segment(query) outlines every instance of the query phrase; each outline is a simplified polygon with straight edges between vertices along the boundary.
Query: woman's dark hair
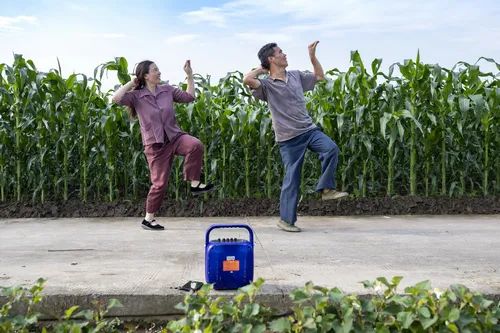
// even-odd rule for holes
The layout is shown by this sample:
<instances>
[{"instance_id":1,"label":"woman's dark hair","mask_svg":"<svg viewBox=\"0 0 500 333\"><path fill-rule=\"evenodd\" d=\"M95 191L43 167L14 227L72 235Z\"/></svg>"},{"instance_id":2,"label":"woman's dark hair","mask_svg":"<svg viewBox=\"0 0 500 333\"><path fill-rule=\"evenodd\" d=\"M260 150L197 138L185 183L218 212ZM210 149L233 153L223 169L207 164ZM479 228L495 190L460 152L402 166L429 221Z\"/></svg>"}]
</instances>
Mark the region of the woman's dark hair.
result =
<instances>
[{"instance_id":1,"label":"woman's dark hair","mask_svg":"<svg viewBox=\"0 0 500 333\"><path fill-rule=\"evenodd\" d=\"M134 90L138 90L144 88L146 84L145 77L145 75L149 73L151 63L153 65L153 61L148 60L144 60L137 64L135 68L135 74L137 82L138 82ZM133 119L137 117L137 113L135 109L136 108L130 107L129 110L130 115Z\"/></svg>"},{"instance_id":2,"label":"woman's dark hair","mask_svg":"<svg viewBox=\"0 0 500 333\"><path fill-rule=\"evenodd\" d=\"M273 56L274 52L274 47L276 47L278 43L269 43L261 47L261 48L258 53L258 57L261 63L261 66L265 69L269 70L270 68L270 64L268 58L268 57Z\"/></svg>"}]
</instances>

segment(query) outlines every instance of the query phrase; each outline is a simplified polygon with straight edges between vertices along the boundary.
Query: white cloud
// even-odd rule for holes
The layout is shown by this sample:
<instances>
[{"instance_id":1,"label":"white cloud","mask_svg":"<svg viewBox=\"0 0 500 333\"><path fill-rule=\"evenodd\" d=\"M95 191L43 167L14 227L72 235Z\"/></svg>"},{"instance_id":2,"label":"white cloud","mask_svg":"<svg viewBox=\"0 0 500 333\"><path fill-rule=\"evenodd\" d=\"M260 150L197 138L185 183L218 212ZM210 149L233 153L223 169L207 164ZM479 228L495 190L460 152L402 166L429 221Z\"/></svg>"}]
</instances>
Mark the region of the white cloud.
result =
<instances>
[{"instance_id":1,"label":"white cloud","mask_svg":"<svg viewBox=\"0 0 500 333\"><path fill-rule=\"evenodd\" d=\"M185 43L190 42L198 38L198 35L196 34L180 34L182 35L177 35L166 38L165 41L168 44L181 44Z\"/></svg>"},{"instance_id":2,"label":"white cloud","mask_svg":"<svg viewBox=\"0 0 500 333\"><path fill-rule=\"evenodd\" d=\"M270 41L281 41L279 42L287 41L291 40L291 35L278 33L271 33L271 34L264 32L243 32L241 33L236 33L235 36L237 40L244 40L254 42L266 43Z\"/></svg>"},{"instance_id":3,"label":"white cloud","mask_svg":"<svg viewBox=\"0 0 500 333\"><path fill-rule=\"evenodd\" d=\"M84 33L83 36L95 38L104 39L116 39L125 38L126 36L125 34L119 33Z\"/></svg>"},{"instance_id":4,"label":"white cloud","mask_svg":"<svg viewBox=\"0 0 500 333\"><path fill-rule=\"evenodd\" d=\"M181 16L183 17L187 23L197 24L198 23L208 23L213 25L217 27L225 27L227 20L227 15L222 8L208 7L203 7L198 10L185 13Z\"/></svg>"},{"instance_id":5,"label":"white cloud","mask_svg":"<svg viewBox=\"0 0 500 333\"><path fill-rule=\"evenodd\" d=\"M281 21L291 22L294 26L282 31L319 31L329 29L376 32L391 31L424 31L442 27L461 26L466 23L484 19L484 8L468 2L457 2L450 0L437 1L431 0L412 1L404 0L396 2L389 0L368 1L364 0L315 0L313 5L310 0L233 0L225 3L218 7L203 7L198 10L184 13L183 17L190 23L200 23L213 25L218 27L242 25L251 21L269 27L274 33L278 30ZM494 22L496 13L493 11L485 14Z\"/></svg>"},{"instance_id":6,"label":"white cloud","mask_svg":"<svg viewBox=\"0 0 500 333\"><path fill-rule=\"evenodd\" d=\"M493 41L500 41L500 27L490 27L482 26L484 27L479 27L473 31L467 31L458 36L452 38L453 41L460 44L471 44L480 45L484 48L499 51L500 49L500 43L494 42ZM479 35L482 38L478 38ZM500 59L495 59L499 61Z\"/></svg>"},{"instance_id":7,"label":"white cloud","mask_svg":"<svg viewBox=\"0 0 500 333\"><path fill-rule=\"evenodd\" d=\"M384 58L383 66L414 57L419 48L424 62L438 63L450 69L459 59L473 64L480 56L495 58L499 62L499 44L500 28L498 17L500 9L498 0L457 1L449 0L421 0L417 2L380 0L306 0L228 0L224 0L180 14L174 8L158 9L157 15L172 22L175 28L161 24L156 31L147 30L148 24L157 16L139 15L132 33L125 22L123 26L123 12L111 8L102 1L104 16L65 15L60 11L69 7L49 5L44 15L36 14L37 19L25 19L20 16L0 17L0 62L10 62L13 53L21 53L34 60L37 67L46 70L57 66L56 57L60 58L64 73L82 72L92 75L94 67L117 56L126 56L130 67L146 58L156 61L164 78L176 83L184 80L185 74L182 68L186 59L191 59L194 71L203 75L211 74L212 84L229 71L239 70L245 72L258 65L257 52L264 43L275 41L287 52L290 69L312 69L306 46L315 39L319 40L318 57L325 70L335 68L348 69L350 50L359 50L366 64L374 58ZM131 47L136 44L156 46L147 50ZM21 39L12 29L25 29ZM125 0L121 5L125 7L137 4ZM72 14L84 8L70 6ZM87 38L74 38L88 32ZM483 60L480 67L489 65ZM91 7L92 1L83 5ZM29 24L36 24L36 30ZM491 71L498 72L495 66Z\"/></svg>"},{"instance_id":8,"label":"white cloud","mask_svg":"<svg viewBox=\"0 0 500 333\"><path fill-rule=\"evenodd\" d=\"M258 14L258 8L251 3L240 3L240 1L231 1L225 3L219 7L203 7L197 10L184 13L181 16L185 22L191 24L206 23L219 28L223 28L227 27L230 20L237 19L240 24L241 20L248 21L250 16Z\"/></svg>"},{"instance_id":9,"label":"white cloud","mask_svg":"<svg viewBox=\"0 0 500 333\"><path fill-rule=\"evenodd\" d=\"M89 8L86 6L78 4L72 3L64 3L65 6L74 11L83 12L89 12Z\"/></svg>"},{"instance_id":10,"label":"white cloud","mask_svg":"<svg viewBox=\"0 0 500 333\"><path fill-rule=\"evenodd\" d=\"M37 23L37 18L33 16L18 16L12 17L4 16L0 16L0 31L20 31L24 30L23 27L27 24L33 24Z\"/></svg>"}]
</instances>

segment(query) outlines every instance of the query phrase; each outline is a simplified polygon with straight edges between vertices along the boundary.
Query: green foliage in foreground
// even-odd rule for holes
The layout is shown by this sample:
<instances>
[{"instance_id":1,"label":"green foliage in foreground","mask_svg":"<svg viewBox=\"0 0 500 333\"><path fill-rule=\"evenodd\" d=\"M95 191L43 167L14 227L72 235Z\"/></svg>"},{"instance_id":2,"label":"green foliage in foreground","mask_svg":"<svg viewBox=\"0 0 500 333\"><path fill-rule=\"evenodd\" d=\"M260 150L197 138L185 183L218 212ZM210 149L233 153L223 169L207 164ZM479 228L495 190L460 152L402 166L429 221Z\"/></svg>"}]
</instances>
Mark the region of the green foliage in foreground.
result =
<instances>
[{"instance_id":1,"label":"green foliage in foreground","mask_svg":"<svg viewBox=\"0 0 500 333\"><path fill-rule=\"evenodd\" d=\"M345 294L338 288L330 289L307 283L305 287L291 291L290 297L294 305L289 314L276 317L273 310L255 301L255 296L264 280L258 280L253 284L243 288L233 299L228 300L221 297L209 298L210 286L205 286L199 293L188 296L180 307L186 312L186 317L178 321L169 323L167 329L176 332L297 332L500 332L500 303L496 304L477 293L472 292L463 285L455 285L442 292L432 288L429 282L425 281L406 288L402 294L397 293L397 287L402 277L395 277L390 281L382 277L372 281L363 281L364 287L376 293L373 297L363 297Z\"/></svg>"},{"instance_id":2,"label":"green foliage in foreground","mask_svg":"<svg viewBox=\"0 0 500 333\"><path fill-rule=\"evenodd\" d=\"M403 293L396 291L402 277L393 277L390 281L382 276L374 281L362 281L370 296L347 295L337 288L330 289L307 283L304 287L293 290L289 296L294 304L288 313L280 314L270 307L258 302L257 295L265 281L259 279L252 284L240 289L234 297L217 297L211 296L212 285L204 285L198 292L187 295L183 303L176 306L186 314L178 320L169 322L166 327L157 329L162 332L246 332L250 333L265 332L453 332L500 332L500 302L496 303L462 285L454 285L442 291L431 287L430 281L424 281L405 288ZM88 310L77 312L78 307L74 306L65 311L56 323L46 327L38 321L40 314L33 312L33 306L42 300L43 280L39 280L36 285L28 289L19 287L0 288L0 296L6 296L8 300L0 309L0 332L27 332L35 330L45 332L114 332L135 330L120 325L119 319L104 319L104 317L110 308L121 305L115 300L111 301L106 308L98 307L92 311ZM25 314L15 316L10 314L13 303L23 303L27 306Z\"/></svg>"},{"instance_id":3,"label":"green foliage in foreground","mask_svg":"<svg viewBox=\"0 0 500 333\"><path fill-rule=\"evenodd\" d=\"M34 286L28 288L16 286L12 287L0 287L0 296L7 299L0 309L0 333L21 332L35 332L76 333L83 332L87 333L102 332L118 332L117 326L121 323L117 318L113 319L105 319L106 314L114 307L121 307L120 302L114 299L109 302L106 307L94 301L94 310L80 310L78 305L73 306L64 311L58 318L55 324L44 324L38 321L42 314L35 311L35 306L41 302L43 298L42 293L45 280L39 279ZM11 314L13 306L21 307L25 309L24 314Z\"/></svg>"}]
</instances>

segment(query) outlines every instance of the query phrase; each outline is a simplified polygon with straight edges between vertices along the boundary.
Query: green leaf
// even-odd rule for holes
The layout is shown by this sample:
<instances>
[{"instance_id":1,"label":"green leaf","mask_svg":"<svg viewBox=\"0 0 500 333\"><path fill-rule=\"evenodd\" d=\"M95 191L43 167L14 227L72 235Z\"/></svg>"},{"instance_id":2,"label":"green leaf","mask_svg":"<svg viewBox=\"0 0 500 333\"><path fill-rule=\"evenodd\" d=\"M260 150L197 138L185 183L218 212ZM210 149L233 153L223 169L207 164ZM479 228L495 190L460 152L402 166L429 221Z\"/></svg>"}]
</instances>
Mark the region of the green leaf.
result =
<instances>
[{"instance_id":1,"label":"green leaf","mask_svg":"<svg viewBox=\"0 0 500 333\"><path fill-rule=\"evenodd\" d=\"M452 332L455 333L459 333L458 327L453 323L449 323L445 326Z\"/></svg>"},{"instance_id":2,"label":"green leaf","mask_svg":"<svg viewBox=\"0 0 500 333\"><path fill-rule=\"evenodd\" d=\"M92 320L93 316L93 312L90 310L83 310L74 315L77 318L83 317L87 320Z\"/></svg>"},{"instance_id":3,"label":"green leaf","mask_svg":"<svg viewBox=\"0 0 500 333\"><path fill-rule=\"evenodd\" d=\"M420 321L422 326L424 330L426 330L437 322L438 318L438 316L436 316L430 319L421 319Z\"/></svg>"},{"instance_id":4,"label":"green leaf","mask_svg":"<svg viewBox=\"0 0 500 333\"><path fill-rule=\"evenodd\" d=\"M113 298L109 300L107 308L110 309L118 307L123 307L123 306L119 300Z\"/></svg>"},{"instance_id":5,"label":"green leaf","mask_svg":"<svg viewBox=\"0 0 500 333\"><path fill-rule=\"evenodd\" d=\"M473 102L478 108L484 107L485 102L484 99L483 95L471 95L470 98Z\"/></svg>"},{"instance_id":6,"label":"green leaf","mask_svg":"<svg viewBox=\"0 0 500 333\"><path fill-rule=\"evenodd\" d=\"M294 302L301 302L309 299L309 295L302 289L296 289L291 292L290 297Z\"/></svg>"},{"instance_id":7,"label":"green leaf","mask_svg":"<svg viewBox=\"0 0 500 333\"><path fill-rule=\"evenodd\" d=\"M494 301L485 299L481 299L480 304L482 309L488 309L493 303L494 305Z\"/></svg>"},{"instance_id":8,"label":"green leaf","mask_svg":"<svg viewBox=\"0 0 500 333\"><path fill-rule=\"evenodd\" d=\"M462 112L466 112L469 110L470 106L470 101L467 97L463 96L459 96L459 100L458 98L459 104L459 110Z\"/></svg>"},{"instance_id":9,"label":"green leaf","mask_svg":"<svg viewBox=\"0 0 500 333\"><path fill-rule=\"evenodd\" d=\"M420 291L427 291L431 289L431 285L430 281L426 280L424 281L422 281L416 284L415 287L417 289Z\"/></svg>"},{"instance_id":10,"label":"green leaf","mask_svg":"<svg viewBox=\"0 0 500 333\"><path fill-rule=\"evenodd\" d=\"M456 308L454 308L449 312L448 316L448 320L451 322L455 322L458 318L459 320L460 314L460 310Z\"/></svg>"},{"instance_id":11,"label":"green leaf","mask_svg":"<svg viewBox=\"0 0 500 333\"><path fill-rule=\"evenodd\" d=\"M123 73L127 73L128 69L128 63L126 59L127 58L121 57L119 59L119 63L120 69Z\"/></svg>"},{"instance_id":12,"label":"green leaf","mask_svg":"<svg viewBox=\"0 0 500 333\"><path fill-rule=\"evenodd\" d=\"M380 131L382 135L382 137L386 139L387 138L386 131L386 126L389 120L390 120L392 116L390 113L386 113L386 111L383 116L383 117L380 118Z\"/></svg>"},{"instance_id":13,"label":"green leaf","mask_svg":"<svg viewBox=\"0 0 500 333\"><path fill-rule=\"evenodd\" d=\"M398 132L399 132L399 136L401 140L404 138L404 129L402 124L398 120L397 124Z\"/></svg>"},{"instance_id":14,"label":"green leaf","mask_svg":"<svg viewBox=\"0 0 500 333\"><path fill-rule=\"evenodd\" d=\"M431 121L434 126L437 124L436 116L433 114L429 114L427 115L428 117Z\"/></svg>"},{"instance_id":15,"label":"green leaf","mask_svg":"<svg viewBox=\"0 0 500 333\"><path fill-rule=\"evenodd\" d=\"M281 317L283 318L280 318L271 322L269 327L271 331L276 332L290 332L291 330L291 324L288 318Z\"/></svg>"},{"instance_id":16,"label":"green leaf","mask_svg":"<svg viewBox=\"0 0 500 333\"><path fill-rule=\"evenodd\" d=\"M70 75L67 79L65 83L66 83L66 87L67 89L71 89L75 83L77 78L76 74L71 74L73 75Z\"/></svg>"},{"instance_id":17,"label":"green leaf","mask_svg":"<svg viewBox=\"0 0 500 333\"><path fill-rule=\"evenodd\" d=\"M65 310L64 314L64 318L67 319L71 318L74 312L75 311L80 307L78 306L73 306L69 308L70 309Z\"/></svg>"},{"instance_id":18,"label":"green leaf","mask_svg":"<svg viewBox=\"0 0 500 333\"><path fill-rule=\"evenodd\" d=\"M385 277L377 277L376 280L380 282L385 285L385 286L390 287L390 283L388 281Z\"/></svg>"},{"instance_id":19,"label":"green leaf","mask_svg":"<svg viewBox=\"0 0 500 333\"><path fill-rule=\"evenodd\" d=\"M266 332L266 325L262 324L258 324L254 326L253 326L250 332L251 333L262 333Z\"/></svg>"},{"instance_id":20,"label":"green leaf","mask_svg":"<svg viewBox=\"0 0 500 333\"><path fill-rule=\"evenodd\" d=\"M361 281L362 285L363 283L364 288L371 289L373 289L375 287L375 283L373 281L367 280Z\"/></svg>"},{"instance_id":21,"label":"green leaf","mask_svg":"<svg viewBox=\"0 0 500 333\"><path fill-rule=\"evenodd\" d=\"M304 328L315 329L317 328L316 323L314 319L310 317L308 317L305 321L303 325Z\"/></svg>"},{"instance_id":22,"label":"green leaf","mask_svg":"<svg viewBox=\"0 0 500 333\"><path fill-rule=\"evenodd\" d=\"M414 320L414 315L410 312L405 312L407 311L398 313L397 317L398 323L399 321L402 325L404 329L408 329L410 327Z\"/></svg>"},{"instance_id":23,"label":"green leaf","mask_svg":"<svg viewBox=\"0 0 500 333\"><path fill-rule=\"evenodd\" d=\"M377 75L379 70L382 63L382 59L381 58L377 58L373 60L371 65L372 71L372 75Z\"/></svg>"},{"instance_id":24,"label":"green leaf","mask_svg":"<svg viewBox=\"0 0 500 333\"><path fill-rule=\"evenodd\" d=\"M375 331L377 333L390 333L390 331L388 327L384 326L380 327L377 327Z\"/></svg>"},{"instance_id":25,"label":"green leaf","mask_svg":"<svg viewBox=\"0 0 500 333\"><path fill-rule=\"evenodd\" d=\"M420 314L425 318L430 318L431 314L429 309L426 307L424 306L418 309L419 314Z\"/></svg>"},{"instance_id":26,"label":"green leaf","mask_svg":"<svg viewBox=\"0 0 500 333\"><path fill-rule=\"evenodd\" d=\"M403 276L394 276L391 280L391 284L395 287L397 287L399 285L403 278Z\"/></svg>"}]
</instances>

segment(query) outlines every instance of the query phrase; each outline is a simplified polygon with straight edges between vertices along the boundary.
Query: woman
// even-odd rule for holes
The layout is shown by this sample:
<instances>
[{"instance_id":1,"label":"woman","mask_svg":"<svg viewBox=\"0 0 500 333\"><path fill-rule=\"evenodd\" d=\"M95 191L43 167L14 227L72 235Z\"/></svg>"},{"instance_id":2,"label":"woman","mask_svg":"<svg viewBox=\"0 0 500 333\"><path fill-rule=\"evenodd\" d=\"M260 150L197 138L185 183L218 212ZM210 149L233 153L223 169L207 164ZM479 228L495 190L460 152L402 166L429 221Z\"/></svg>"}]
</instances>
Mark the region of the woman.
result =
<instances>
[{"instance_id":1,"label":"woman","mask_svg":"<svg viewBox=\"0 0 500 333\"><path fill-rule=\"evenodd\" d=\"M146 200L146 215L142 223L142 228L150 230L164 230L163 226L155 222L154 217L160 206L165 193L172 164L175 155L184 156L184 180L189 181L191 192L195 195L213 190L214 185L201 183L200 179L204 148L200 140L182 131L176 121L173 102L189 103L195 100L195 92L192 68L188 59L183 67L188 79L187 92L166 84L162 85L160 79L161 74L157 66L154 62L147 60L139 63L135 71L136 78L132 80L117 90L112 99L115 103L129 107L132 117L138 117L140 125L143 145L149 168L152 184Z\"/></svg>"}]
</instances>

